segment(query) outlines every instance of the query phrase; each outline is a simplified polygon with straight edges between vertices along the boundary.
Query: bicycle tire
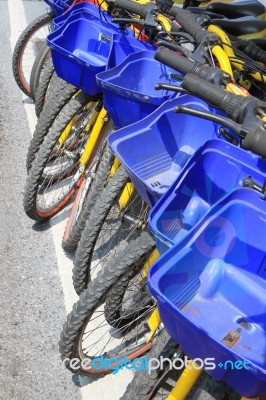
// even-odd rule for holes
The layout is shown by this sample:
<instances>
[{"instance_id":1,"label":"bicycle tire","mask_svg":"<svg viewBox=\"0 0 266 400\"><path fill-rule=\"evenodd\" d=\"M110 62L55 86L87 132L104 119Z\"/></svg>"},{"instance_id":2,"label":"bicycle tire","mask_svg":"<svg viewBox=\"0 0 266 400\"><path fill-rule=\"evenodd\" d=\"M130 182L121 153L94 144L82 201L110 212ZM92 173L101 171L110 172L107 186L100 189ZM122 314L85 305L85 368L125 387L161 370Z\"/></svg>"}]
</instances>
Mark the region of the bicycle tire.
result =
<instances>
[{"instance_id":1,"label":"bicycle tire","mask_svg":"<svg viewBox=\"0 0 266 400\"><path fill-rule=\"evenodd\" d=\"M71 253L75 251L77 247L83 231L96 201L98 197L104 188L107 182L113 162L115 157L111 150L106 146L99 163L95 172L95 177L88 191L85 186L85 182L79 188L72 206L70 215L66 226L62 243L62 246L64 250ZM75 215L76 211L80 206L81 208L79 215Z\"/></svg>"},{"instance_id":2,"label":"bicycle tire","mask_svg":"<svg viewBox=\"0 0 266 400\"><path fill-rule=\"evenodd\" d=\"M150 375L147 370L141 371L136 371L132 380L127 387L125 392L119 400L131 400L135 398L139 400L146 400L151 399L150 395L156 385L162 371L156 368ZM157 359L161 357L171 359L174 355L178 347L177 343L172 339L170 337L164 329L162 329L153 340L152 347L149 353L149 358L152 359L154 358Z\"/></svg>"},{"instance_id":3,"label":"bicycle tire","mask_svg":"<svg viewBox=\"0 0 266 400\"><path fill-rule=\"evenodd\" d=\"M128 189L127 185L130 181L124 167L120 166L115 175L109 181L95 205L87 221L77 248L74 261L73 276L73 285L78 295L86 288L91 279L91 276L96 273L98 268L111 261L115 257L118 250L118 245L127 247L129 240L137 237L142 230L143 223L146 223L148 211L148 206L136 192L129 193L129 200L121 213L121 209L118 204L118 200L125 189ZM124 216L129 213L134 217L133 224ZM98 262L94 261L97 257Z\"/></svg>"},{"instance_id":4,"label":"bicycle tire","mask_svg":"<svg viewBox=\"0 0 266 400\"><path fill-rule=\"evenodd\" d=\"M147 250L145 256L138 257L140 256L135 251L135 258L131 258L132 262L135 266L134 268L129 267L129 272L118 281L112 288L105 301L105 316L106 320L110 326L117 328L117 322L120 326L131 322L138 316L146 312L147 308L149 309L151 303L154 303L151 296L146 287L146 278L144 279L142 275L143 267L150 257L155 248L155 243L152 237L148 240L146 232L142 232L140 236L140 240L147 241ZM127 247L128 254L131 254L133 242L131 242ZM136 268L137 264L141 267ZM129 292L127 297L127 291Z\"/></svg>"},{"instance_id":5,"label":"bicycle tire","mask_svg":"<svg viewBox=\"0 0 266 400\"><path fill-rule=\"evenodd\" d=\"M32 219L36 221L44 221L50 218L66 205L74 193L75 189L71 187L69 193L65 194L63 199L59 201L52 207L51 207L46 211L42 211L38 208L37 201L38 190L41 183L44 170L56 145L57 142L63 131L68 124L85 106L91 100L91 97L80 91L76 96L72 97L56 117L50 128L48 133L43 142L36 156L29 173L26 183L23 202L26 214Z\"/></svg>"},{"instance_id":6,"label":"bicycle tire","mask_svg":"<svg viewBox=\"0 0 266 400\"><path fill-rule=\"evenodd\" d=\"M64 81L58 81L53 93L52 93L46 108L44 112L41 115L38 121L32 138L28 149L26 161L26 166L27 172L29 172L36 155L38 152L47 134L55 119L69 101L78 91L78 89Z\"/></svg>"},{"instance_id":7,"label":"bicycle tire","mask_svg":"<svg viewBox=\"0 0 266 400\"><path fill-rule=\"evenodd\" d=\"M102 306L108 294L113 286L123 275L128 273L130 267L134 267L130 257L135 258L135 253L128 255L126 250L118 256L120 258L105 266L82 294L69 315L62 331L59 345L61 357L68 369L72 372L84 375L91 374L81 370L77 371L72 369L69 360L76 358L82 359L80 346L85 328L91 319L93 322L93 315L101 305ZM131 247L138 252L139 256L144 256L147 250L147 246L150 246L150 237L147 233L147 240L144 240L144 237L135 240L135 245ZM137 354L135 350L129 355L132 359L147 352L151 346L144 340ZM135 342L136 328L127 333L124 342L128 347L129 343L127 338L131 338L131 343ZM98 371L97 374L102 374L103 371ZM146 333L147 327L143 328ZM104 346L105 355L106 357L106 350ZM105 371L105 374L112 371ZM107 337L108 343L110 342Z\"/></svg>"},{"instance_id":8,"label":"bicycle tire","mask_svg":"<svg viewBox=\"0 0 266 400\"><path fill-rule=\"evenodd\" d=\"M17 41L13 52L12 61L13 74L16 81L20 89L29 97L31 97L30 86L30 82L27 82L21 67L21 63L24 51L27 45L35 33L44 26L50 24L54 17L54 12L50 12L42 15L33 20L26 28L19 37Z\"/></svg>"},{"instance_id":9,"label":"bicycle tire","mask_svg":"<svg viewBox=\"0 0 266 400\"><path fill-rule=\"evenodd\" d=\"M60 81L63 81L59 78L58 78L55 72L52 60L50 60L44 69L41 81L40 82L36 93L35 104L35 113L38 118L40 118L40 116L46 104L48 104L49 100Z\"/></svg>"},{"instance_id":10,"label":"bicycle tire","mask_svg":"<svg viewBox=\"0 0 266 400\"><path fill-rule=\"evenodd\" d=\"M46 42L41 48L35 60L31 71L30 78L30 89L31 97L35 103L35 99L37 91L40 81L41 75L46 63L50 57L50 49L47 45Z\"/></svg>"},{"instance_id":11,"label":"bicycle tire","mask_svg":"<svg viewBox=\"0 0 266 400\"><path fill-rule=\"evenodd\" d=\"M165 385L164 376L164 372L160 368L153 370L150 375L147 370L135 372L133 380L128 385L124 394L119 400L130 400L135 397L139 400L166 400L172 387L173 387L182 371L170 371L170 382L168 381ZM240 396L225 384L223 382L214 380L212 377L203 371L190 392L186 397L187 400L240 400L241 396ZM152 347L149 353L149 359L160 359L161 356L165 359L173 359L178 348L177 343L172 339L164 329L162 329L153 340ZM182 349L179 349L179 353L181 353ZM162 391L158 393L161 389Z\"/></svg>"}]
</instances>

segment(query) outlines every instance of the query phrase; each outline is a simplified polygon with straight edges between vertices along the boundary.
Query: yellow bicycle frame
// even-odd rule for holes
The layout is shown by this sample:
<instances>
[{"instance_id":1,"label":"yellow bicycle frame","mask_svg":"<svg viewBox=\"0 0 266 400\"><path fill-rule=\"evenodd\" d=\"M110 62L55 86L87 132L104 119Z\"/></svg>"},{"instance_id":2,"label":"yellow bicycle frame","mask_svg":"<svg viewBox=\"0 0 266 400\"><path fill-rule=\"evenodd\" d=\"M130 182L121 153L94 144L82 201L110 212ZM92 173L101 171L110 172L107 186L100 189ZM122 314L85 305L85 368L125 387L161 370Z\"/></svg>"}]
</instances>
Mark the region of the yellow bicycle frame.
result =
<instances>
[{"instance_id":1,"label":"yellow bicycle frame","mask_svg":"<svg viewBox=\"0 0 266 400\"><path fill-rule=\"evenodd\" d=\"M236 57L230 40L227 34L220 28L214 25L209 25L208 30L209 31L216 34L220 39L221 40L223 49L229 59L232 58L231 64L239 71L243 71L243 65L245 64L244 61L240 60L234 60L238 57ZM251 73L250 75L255 79L260 82L266 83L266 76L257 72L255 73Z\"/></svg>"}]
</instances>

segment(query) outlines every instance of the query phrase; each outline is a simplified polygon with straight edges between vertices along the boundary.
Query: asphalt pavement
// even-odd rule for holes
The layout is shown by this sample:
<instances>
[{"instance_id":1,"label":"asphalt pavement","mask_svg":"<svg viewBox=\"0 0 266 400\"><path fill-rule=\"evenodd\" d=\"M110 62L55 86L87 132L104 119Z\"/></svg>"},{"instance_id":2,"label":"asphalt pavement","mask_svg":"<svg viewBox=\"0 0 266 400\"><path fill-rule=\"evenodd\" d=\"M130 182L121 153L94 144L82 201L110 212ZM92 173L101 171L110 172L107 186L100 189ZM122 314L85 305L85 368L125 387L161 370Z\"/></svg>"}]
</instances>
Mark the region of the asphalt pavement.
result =
<instances>
[{"instance_id":1,"label":"asphalt pavement","mask_svg":"<svg viewBox=\"0 0 266 400\"><path fill-rule=\"evenodd\" d=\"M41 230L26 217L22 204L22 198L26 176L25 159L31 134L21 93L13 78L11 66L10 20L7 1L0 1L0 41L1 45L0 70L0 206L0 328L0 399L34 400L41 399L70 399L77 400L81 399L80 389L72 383L71 376L60 363L58 351L58 341L60 330L66 318L66 312L61 281L59 276L53 238L47 224L43 225ZM28 22L43 12L43 3L30 1L26 8ZM15 4L17 0L7 0Z\"/></svg>"}]
</instances>

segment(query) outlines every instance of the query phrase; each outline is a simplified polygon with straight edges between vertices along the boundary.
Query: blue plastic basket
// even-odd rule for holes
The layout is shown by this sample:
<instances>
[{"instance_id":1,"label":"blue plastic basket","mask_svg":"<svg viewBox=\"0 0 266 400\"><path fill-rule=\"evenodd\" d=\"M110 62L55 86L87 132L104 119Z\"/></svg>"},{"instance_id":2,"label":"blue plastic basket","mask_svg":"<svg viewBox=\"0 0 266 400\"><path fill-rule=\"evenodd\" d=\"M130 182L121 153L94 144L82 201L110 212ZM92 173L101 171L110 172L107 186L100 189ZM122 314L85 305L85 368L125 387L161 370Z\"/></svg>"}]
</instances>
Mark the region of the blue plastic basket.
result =
<instances>
[{"instance_id":1,"label":"blue plastic basket","mask_svg":"<svg viewBox=\"0 0 266 400\"><path fill-rule=\"evenodd\" d=\"M149 270L149 288L153 296L157 299L160 315L166 329L172 338L177 342L188 357L196 359L214 358L217 368L205 371L217 380L222 380L242 396L252 398L266 394L266 268L265 245L266 217L266 203L258 192L247 188L241 188L233 191L212 208L199 225L195 228L180 242L162 256Z\"/></svg>"},{"instance_id":2,"label":"blue plastic basket","mask_svg":"<svg viewBox=\"0 0 266 400\"><path fill-rule=\"evenodd\" d=\"M122 34L118 26L104 21L96 17L95 12L91 12L90 5L85 6L76 12L74 6L71 15L66 15L66 19L57 30L48 35L47 42L51 49L53 62L57 75L61 78L87 93L91 95L96 95L102 92L101 88L96 84L96 74L103 71L110 66L110 59L122 59L124 52L123 43L131 41L131 51L138 51L146 45L133 37L133 31L128 29ZM113 52L117 53L116 58L112 56Z\"/></svg>"},{"instance_id":3,"label":"blue plastic basket","mask_svg":"<svg viewBox=\"0 0 266 400\"><path fill-rule=\"evenodd\" d=\"M74 0L44 0L51 8L54 12L56 16L59 16L63 14L72 4Z\"/></svg>"},{"instance_id":4,"label":"blue plastic basket","mask_svg":"<svg viewBox=\"0 0 266 400\"><path fill-rule=\"evenodd\" d=\"M214 204L223 196L235 188L243 186L243 180L250 176L262 186L266 175L266 162L254 155L250 153L221 140L210 140L197 151L187 164L180 175L171 187L166 193L158 202L152 210L149 219L149 226L155 238L158 251L162 254L179 241L192 228L197 224L210 208Z\"/></svg>"},{"instance_id":5,"label":"blue plastic basket","mask_svg":"<svg viewBox=\"0 0 266 400\"><path fill-rule=\"evenodd\" d=\"M148 117L130 126L111 133L108 138L109 145L125 167L129 175L137 190L146 202L153 206L175 180L179 175L186 163L196 150L208 140L219 136L219 125L212 122L183 114L177 114L173 111L175 106L182 105L191 106L206 111L215 112L215 110L209 106L204 101L189 95L182 95L177 98L169 100ZM144 77L149 80L149 75Z\"/></svg>"},{"instance_id":6,"label":"blue plastic basket","mask_svg":"<svg viewBox=\"0 0 266 400\"><path fill-rule=\"evenodd\" d=\"M122 63L114 68L97 75L97 83L102 88L104 96L104 106L111 116L116 127L119 128L129 125L144 118L151 113L168 99L173 96L173 92L161 91L155 90L155 86L158 82L172 84L177 84L176 80L171 76L177 72L162 64L154 59L154 51L142 51L141 53L129 55Z\"/></svg>"}]
</instances>

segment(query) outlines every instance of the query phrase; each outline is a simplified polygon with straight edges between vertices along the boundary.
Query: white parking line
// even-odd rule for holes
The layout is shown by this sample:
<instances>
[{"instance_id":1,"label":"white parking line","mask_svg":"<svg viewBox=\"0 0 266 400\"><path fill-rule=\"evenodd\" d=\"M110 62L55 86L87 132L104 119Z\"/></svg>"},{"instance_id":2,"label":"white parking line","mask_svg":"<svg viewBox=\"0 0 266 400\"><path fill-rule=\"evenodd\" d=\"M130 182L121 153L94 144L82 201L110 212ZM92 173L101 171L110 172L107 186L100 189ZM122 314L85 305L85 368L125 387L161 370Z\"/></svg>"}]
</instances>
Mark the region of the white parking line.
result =
<instances>
[{"instance_id":1,"label":"white parking line","mask_svg":"<svg viewBox=\"0 0 266 400\"><path fill-rule=\"evenodd\" d=\"M72 271L73 263L65 254L61 246L62 239L66 222L67 214L67 208L57 216L52 219L50 223L57 260L58 269L62 285L67 313L71 311L74 303L78 298L74 290L72 283ZM124 370L115 375L109 375L96 381L89 380L85 378L80 378L81 388L81 393L84 400L118 400L124 392L127 385L132 378L132 372L128 370ZM12 51L20 34L24 30L28 23L25 13L22 0L7 0L8 5L11 31L10 40ZM25 102L28 98L22 94L30 131L32 137L37 121L34 109L34 105L29 101Z\"/></svg>"}]
</instances>

